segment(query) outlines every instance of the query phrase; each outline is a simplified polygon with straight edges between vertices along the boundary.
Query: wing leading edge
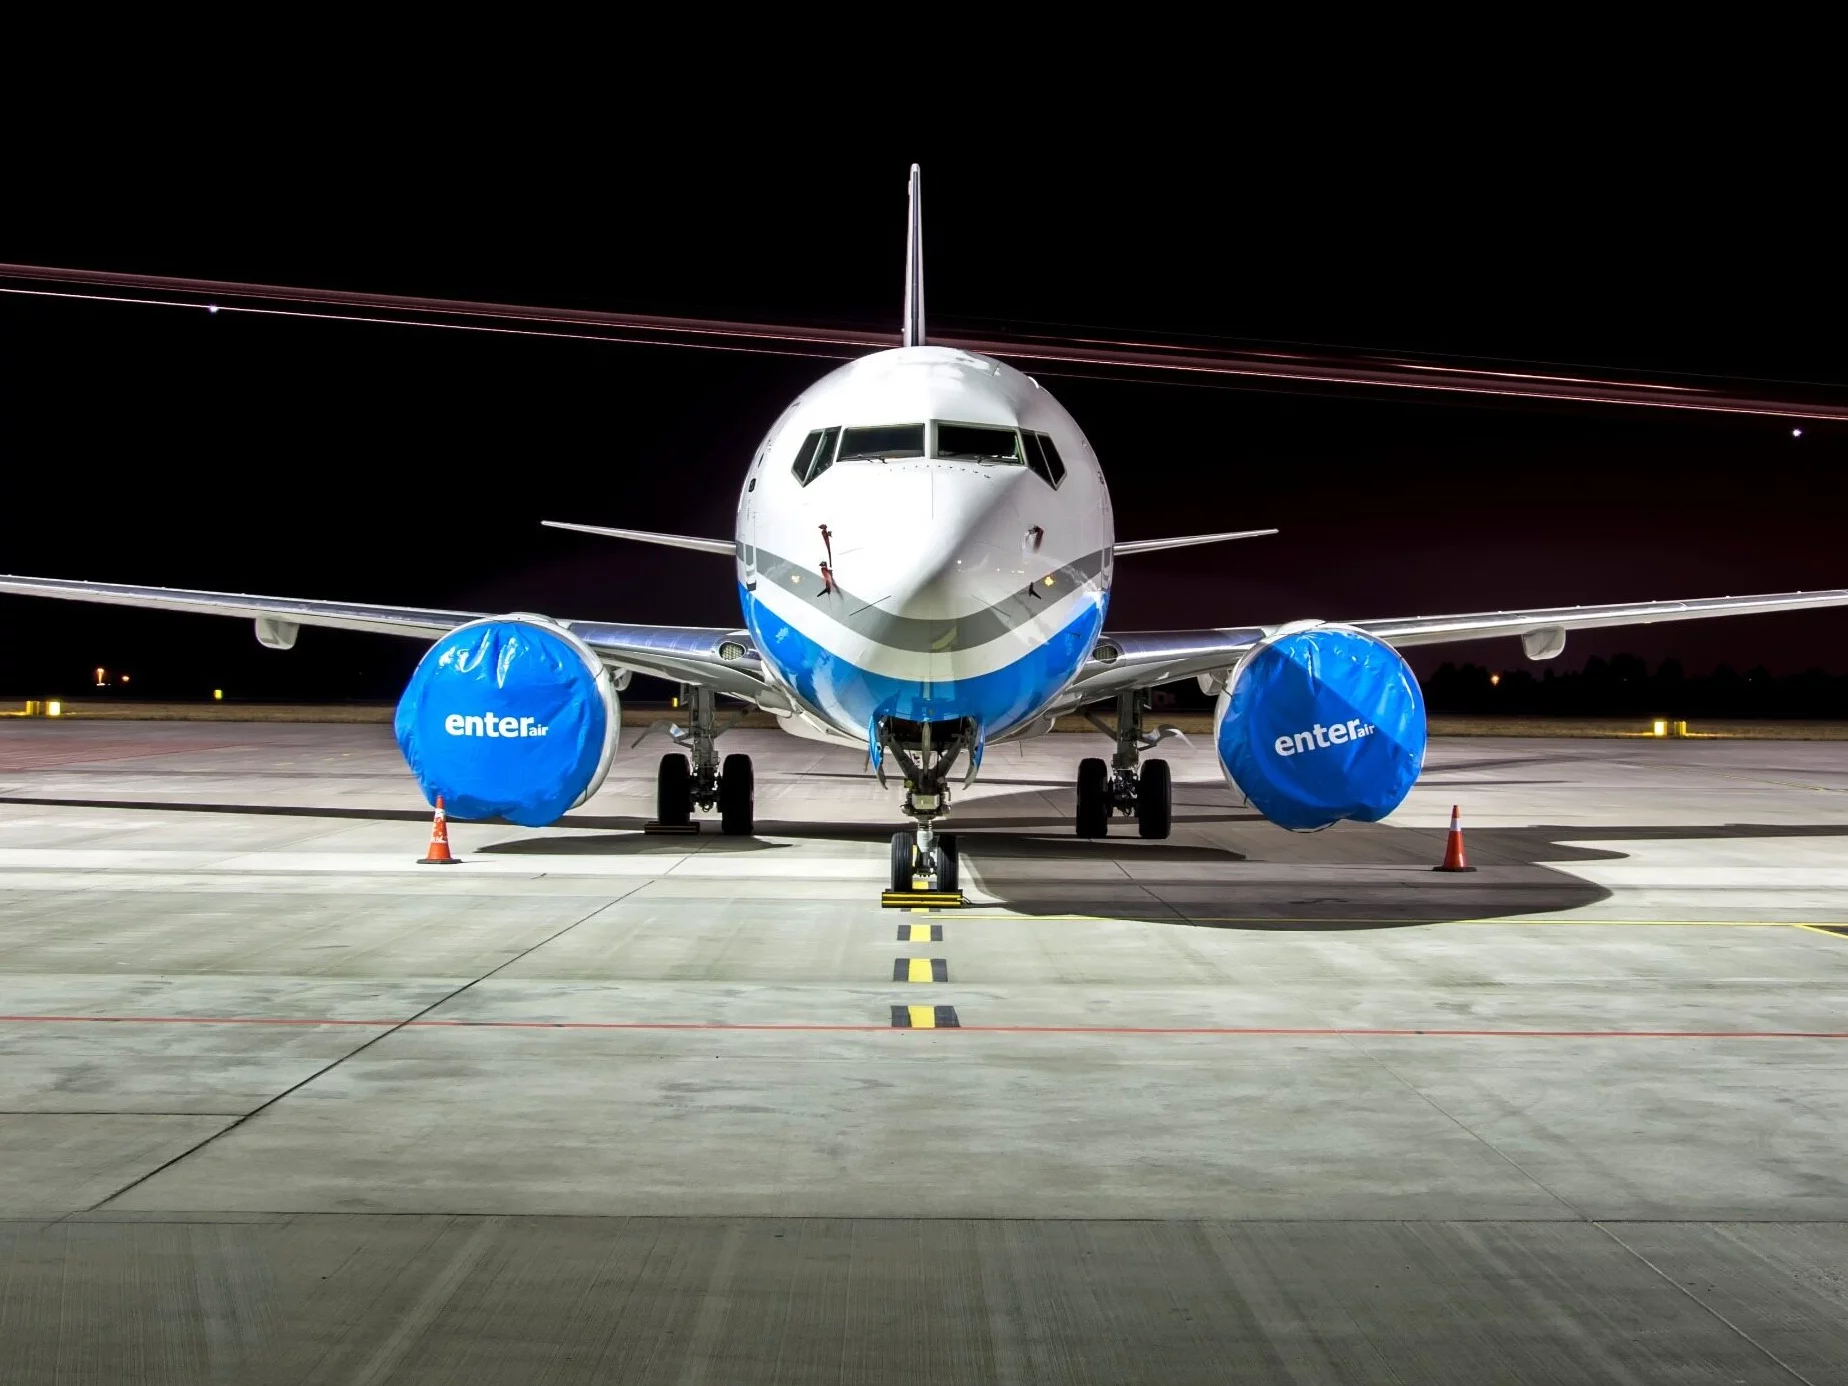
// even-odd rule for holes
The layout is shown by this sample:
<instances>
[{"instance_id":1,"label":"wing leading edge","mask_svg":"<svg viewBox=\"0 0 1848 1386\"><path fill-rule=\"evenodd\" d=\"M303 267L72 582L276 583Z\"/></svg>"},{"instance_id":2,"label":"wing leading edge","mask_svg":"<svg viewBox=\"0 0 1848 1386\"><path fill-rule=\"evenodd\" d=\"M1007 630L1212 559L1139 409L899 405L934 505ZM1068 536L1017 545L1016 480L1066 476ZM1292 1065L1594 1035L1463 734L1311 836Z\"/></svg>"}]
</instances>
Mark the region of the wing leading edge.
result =
<instances>
[{"instance_id":1,"label":"wing leading edge","mask_svg":"<svg viewBox=\"0 0 1848 1386\"><path fill-rule=\"evenodd\" d=\"M1339 622L1369 633L1396 647L1446 643L1505 636L1529 637L1556 647L1570 630L1848 606L1848 589L1670 601L1660 601ZM1273 626L1200 630L1105 634L1053 712L1115 693L1228 669L1257 643L1281 628Z\"/></svg>"},{"instance_id":2,"label":"wing leading edge","mask_svg":"<svg viewBox=\"0 0 1848 1386\"><path fill-rule=\"evenodd\" d=\"M264 624L286 623L435 639L455 627L496 613L362 604L45 578L0 576L0 593L241 618ZM1569 630L1848 606L1848 588L1821 591L1381 619L1342 622L1400 647L1506 636L1537 637L1554 644ZM787 711L781 692L765 680L760 658L747 632L729 628L634 625L567 619L561 622L613 666L676 681L697 684ZM1049 710L1056 713L1114 693L1225 670L1279 626L1110 634L1100 637L1091 657Z\"/></svg>"},{"instance_id":3,"label":"wing leading edge","mask_svg":"<svg viewBox=\"0 0 1848 1386\"><path fill-rule=\"evenodd\" d=\"M0 576L0 593L249 619L258 623L283 623L434 639L457 627L498 613L375 605L32 577ZM696 683L763 704L783 706L781 695L763 679L760 660L748 632L725 628L631 625L579 620L559 622L588 644L608 665L679 682Z\"/></svg>"}]
</instances>

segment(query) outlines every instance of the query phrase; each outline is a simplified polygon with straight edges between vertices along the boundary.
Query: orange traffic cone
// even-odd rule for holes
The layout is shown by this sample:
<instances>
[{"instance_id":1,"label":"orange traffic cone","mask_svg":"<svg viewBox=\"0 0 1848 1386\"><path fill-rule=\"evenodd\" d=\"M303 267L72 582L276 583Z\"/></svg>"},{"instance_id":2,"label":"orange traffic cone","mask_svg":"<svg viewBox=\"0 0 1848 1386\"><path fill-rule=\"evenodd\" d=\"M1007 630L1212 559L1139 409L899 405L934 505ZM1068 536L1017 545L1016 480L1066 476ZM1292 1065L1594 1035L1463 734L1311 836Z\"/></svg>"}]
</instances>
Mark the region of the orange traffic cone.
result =
<instances>
[{"instance_id":1,"label":"orange traffic cone","mask_svg":"<svg viewBox=\"0 0 1848 1386\"><path fill-rule=\"evenodd\" d=\"M1432 870L1443 872L1469 872L1477 869L1467 864L1464 839L1460 824L1459 808L1453 804L1451 821L1447 835L1443 862Z\"/></svg>"},{"instance_id":2,"label":"orange traffic cone","mask_svg":"<svg viewBox=\"0 0 1848 1386\"><path fill-rule=\"evenodd\" d=\"M419 859L419 864L459 864L457 859L451 855L448 842L443 798L439 795L436 799L431 840L426 857Z\"/></svg>"}]
</instances>

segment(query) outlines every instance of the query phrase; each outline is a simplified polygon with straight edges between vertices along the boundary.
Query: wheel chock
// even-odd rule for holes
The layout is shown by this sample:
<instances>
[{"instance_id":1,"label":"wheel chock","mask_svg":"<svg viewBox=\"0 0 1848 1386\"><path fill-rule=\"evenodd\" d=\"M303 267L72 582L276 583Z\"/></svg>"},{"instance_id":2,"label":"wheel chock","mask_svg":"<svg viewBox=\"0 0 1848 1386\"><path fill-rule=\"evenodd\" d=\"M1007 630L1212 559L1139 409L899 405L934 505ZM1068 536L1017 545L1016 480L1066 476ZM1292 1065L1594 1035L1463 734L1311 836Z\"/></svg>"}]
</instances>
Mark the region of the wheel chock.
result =
<instances>
[{"instance_id":1,"label":"wheel chock","mask_svg":"<svg viewBox=\"0 0 1848 1386\"><path fill-rule=\"evenodd\" d=\"M968 903L959 891L946 892L925 890L895 891L882 891L881 902L883 908L912 908L949 909L965 907Z\"/></svg>"}]
</instances>

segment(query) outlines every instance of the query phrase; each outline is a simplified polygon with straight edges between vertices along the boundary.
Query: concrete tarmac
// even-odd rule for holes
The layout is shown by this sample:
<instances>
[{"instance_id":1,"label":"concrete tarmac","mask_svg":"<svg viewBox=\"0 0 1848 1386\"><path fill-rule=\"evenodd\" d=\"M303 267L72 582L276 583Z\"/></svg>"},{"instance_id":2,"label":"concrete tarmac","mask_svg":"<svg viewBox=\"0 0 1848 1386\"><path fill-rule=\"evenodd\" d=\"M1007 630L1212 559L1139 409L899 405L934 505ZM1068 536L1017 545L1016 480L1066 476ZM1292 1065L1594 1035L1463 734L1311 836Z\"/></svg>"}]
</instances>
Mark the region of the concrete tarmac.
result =
<instances>
[{"instance_id":1,"label":"concrete tarmac","mask_svg":"<svg viewBox=\"0 0 1848 1386\"><path fill-rule=\"evenodd\" d=\"M896 793L879 789L857 755L753 730L722 743L756 757L759 835L647 836L659 734L625 750L603 791L553 829L452 823L459 868L421 867L429 816L382 726L18 722L0 725L0 1382L1334 1382L1848 1382L1848 745L1839 742L1435 741L1423 782L1391 821L1294 836L1265 824L1224 786L1205 740L1163 746L1176 770L1175 836L1079 842L1070 831L1076 756L1106 753L1103 739L1065 735L996 750L956 807L970 909L908 914L879 908ZM1462 804L1474 875L1433 874L1451 804Z\"/></svg>"}]
</instances>

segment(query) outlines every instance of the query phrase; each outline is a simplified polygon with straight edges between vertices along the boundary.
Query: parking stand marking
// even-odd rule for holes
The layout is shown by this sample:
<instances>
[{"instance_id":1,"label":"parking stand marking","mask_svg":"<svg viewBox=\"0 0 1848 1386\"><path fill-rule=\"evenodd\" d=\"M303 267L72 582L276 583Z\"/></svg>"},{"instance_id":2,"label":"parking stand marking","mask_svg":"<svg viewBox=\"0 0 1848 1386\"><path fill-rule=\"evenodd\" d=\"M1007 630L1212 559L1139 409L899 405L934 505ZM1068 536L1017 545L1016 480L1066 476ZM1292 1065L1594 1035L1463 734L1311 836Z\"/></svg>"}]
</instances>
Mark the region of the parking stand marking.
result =
<instances>
[{"instance_id":1,"label":"parking stand marking","mask_svg":"<svg viewBox=\"0 0 1848 1386\"><path fill-rule=\"evenodd\" d=\"M895 1028L960 1028L955 1008L948 1005L892 1005L891 1010L891 1025Z\"/></svg>"},{"instance_id":2,"label":"parking stand marking","mask_svg":"<svg viewBox=\"0 0 1848 1386\"><path fill-rule=\"evenodd\" d=\"M894 960L893 981L914 983L947 982L947 959L899 958Z\"/></svg>"}]
</instances>

